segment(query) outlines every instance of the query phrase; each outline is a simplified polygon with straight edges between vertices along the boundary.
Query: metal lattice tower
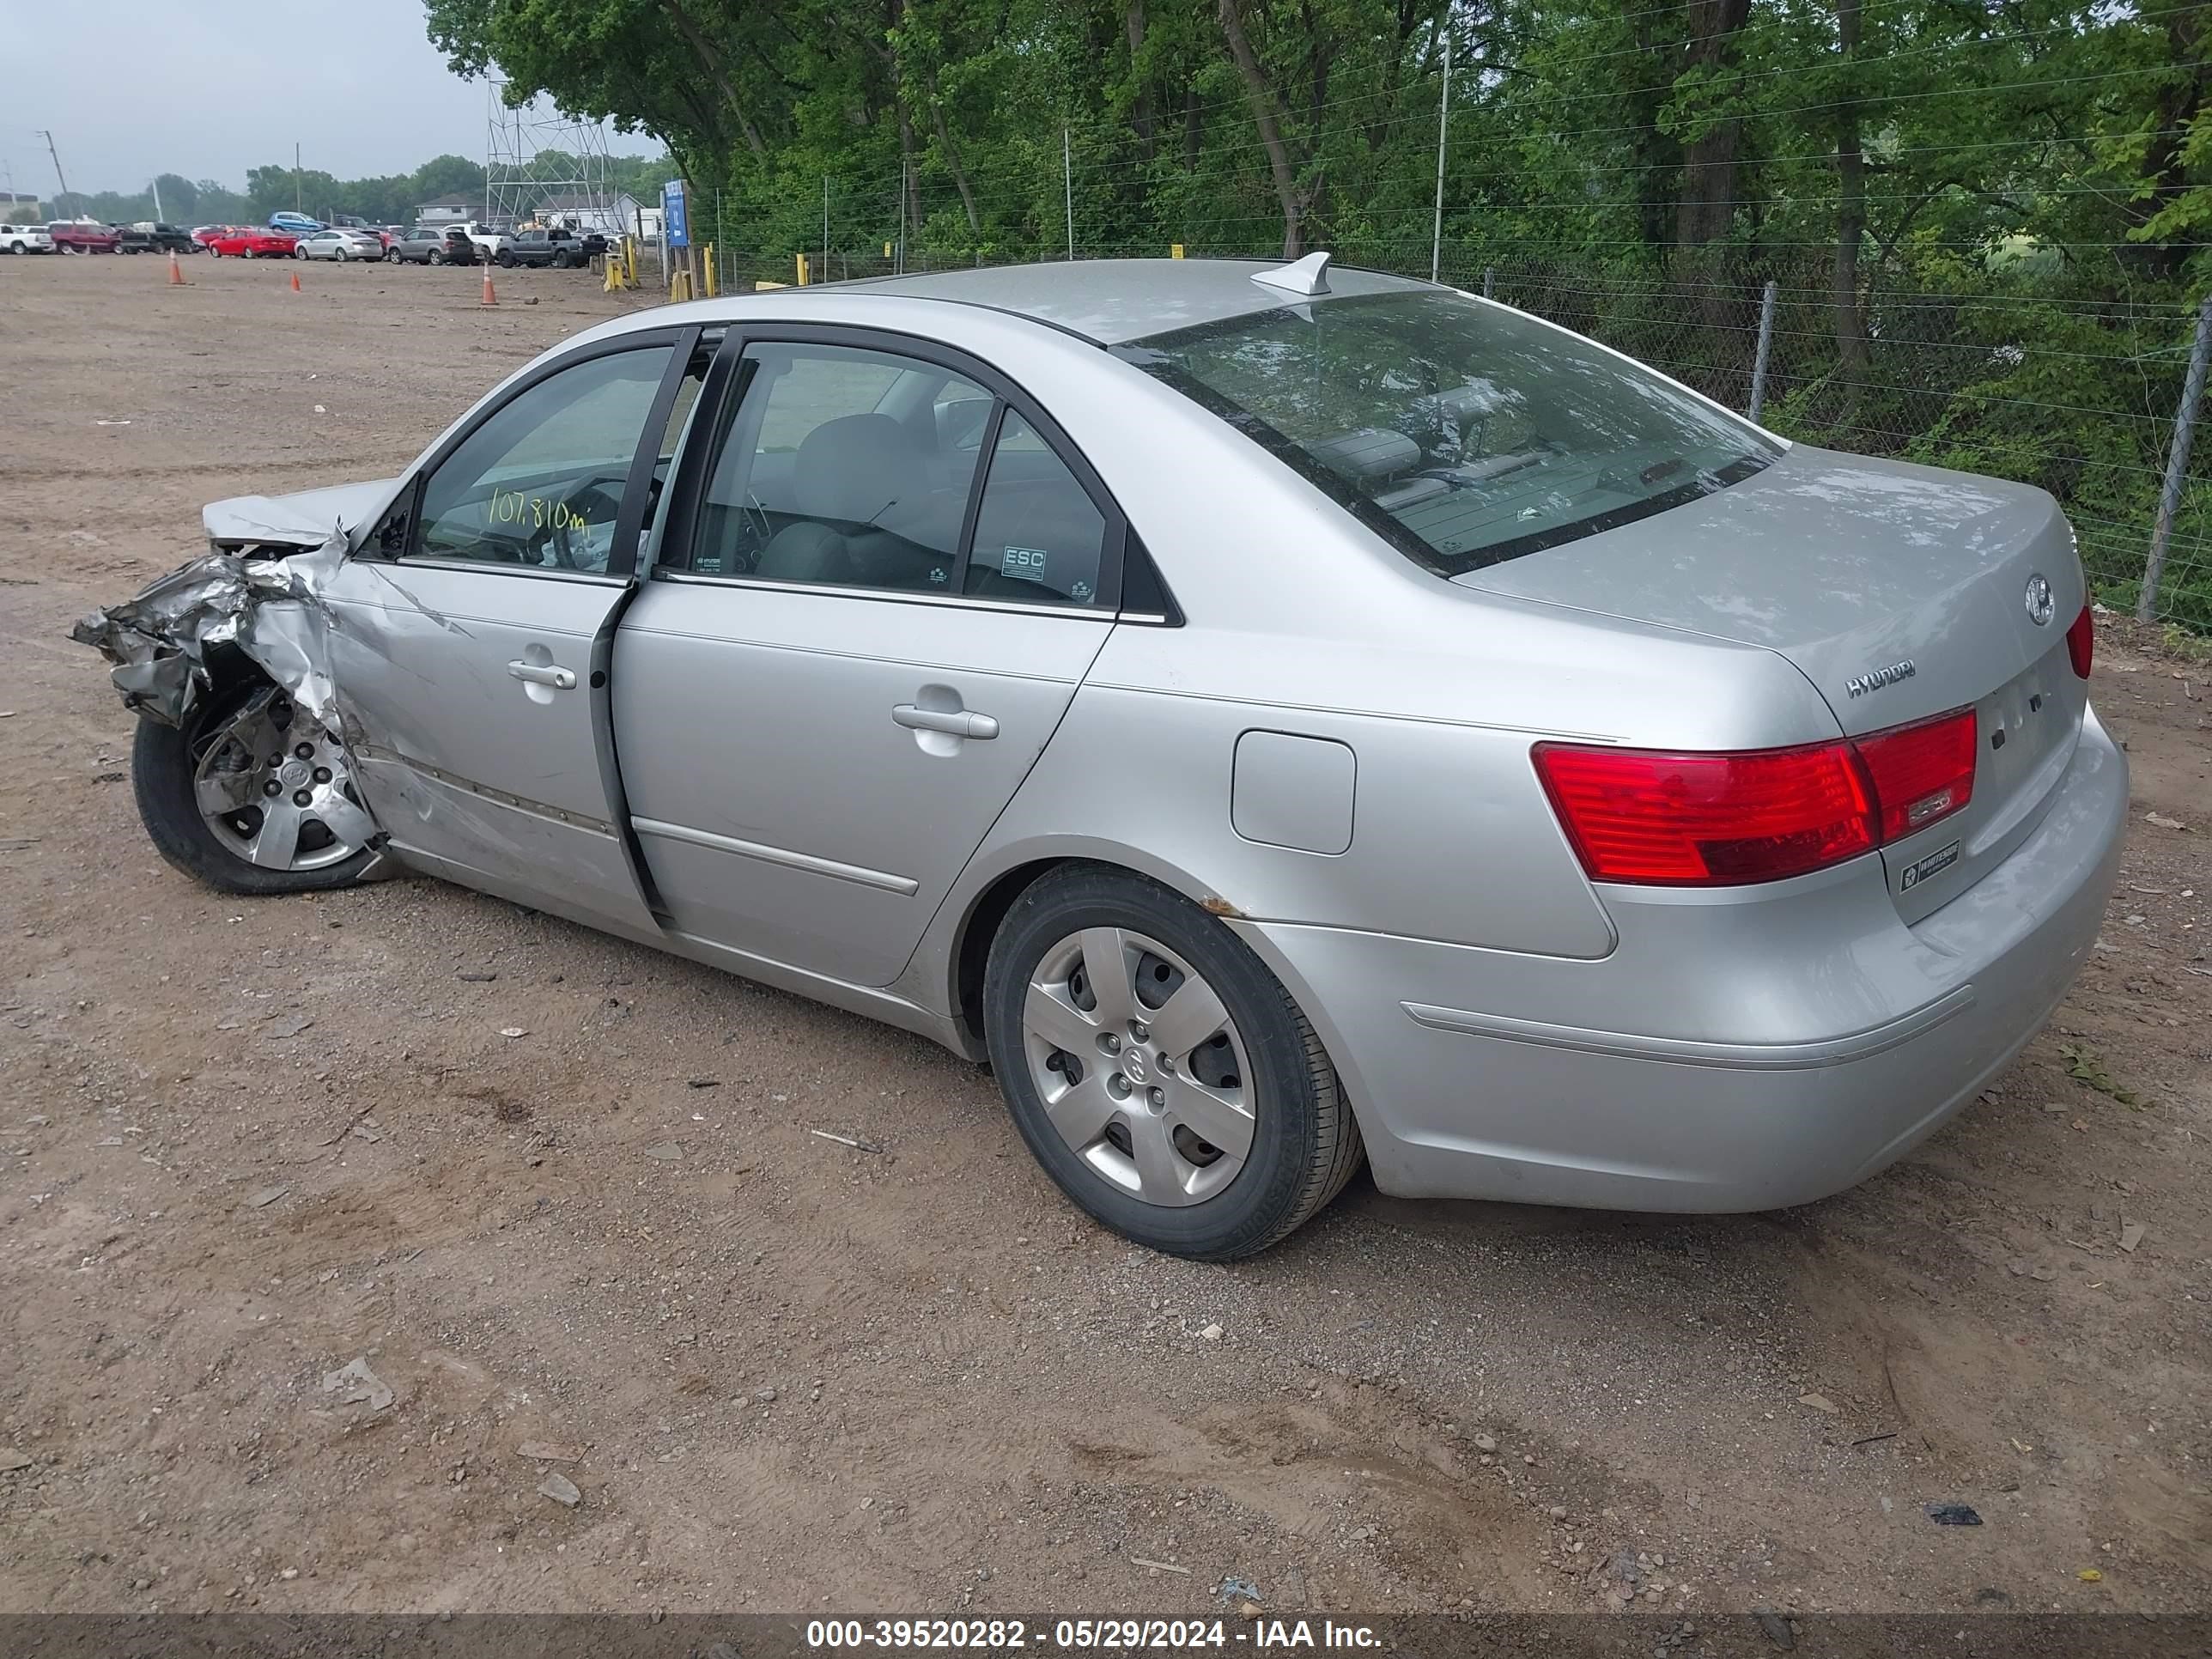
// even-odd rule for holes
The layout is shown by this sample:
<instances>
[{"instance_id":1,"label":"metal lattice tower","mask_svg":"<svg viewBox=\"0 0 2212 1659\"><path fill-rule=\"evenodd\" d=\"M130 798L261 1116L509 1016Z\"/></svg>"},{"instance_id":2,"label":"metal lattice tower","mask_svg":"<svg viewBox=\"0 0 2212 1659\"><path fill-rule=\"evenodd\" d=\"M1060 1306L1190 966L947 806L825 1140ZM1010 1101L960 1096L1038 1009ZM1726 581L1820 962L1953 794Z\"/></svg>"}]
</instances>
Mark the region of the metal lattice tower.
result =
<instances>
[{"instance_id":1,"label":"metal lattice tower","mask_svg":"<svg viewBox=\"0 0 2212 1659\"><path fill-rule=\"evenodd\" d=\"M579 222L585 229L620 230L612 225L614 193L608 185L608 134L603 123L570 115L542 99L513 109L504 102L505 82L487 82L486 213L490 225L507 228L541 216Z\"/></svg>"}]
</instances>

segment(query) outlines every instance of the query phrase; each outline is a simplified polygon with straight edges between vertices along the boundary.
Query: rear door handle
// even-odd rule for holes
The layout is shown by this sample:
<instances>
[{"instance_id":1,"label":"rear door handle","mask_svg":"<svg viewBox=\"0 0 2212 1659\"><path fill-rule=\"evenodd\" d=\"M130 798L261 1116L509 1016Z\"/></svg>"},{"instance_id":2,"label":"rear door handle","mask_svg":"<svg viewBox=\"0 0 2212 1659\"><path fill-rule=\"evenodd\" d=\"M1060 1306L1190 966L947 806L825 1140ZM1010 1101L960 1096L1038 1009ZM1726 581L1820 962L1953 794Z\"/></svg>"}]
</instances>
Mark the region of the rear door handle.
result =
<instances>
[{"instance_id":1,"label":"rear door handle","mask_svg":"<svg viewBox=\"0 0 2212 1659\"><path fill-rule=\"evenodd\" d=\"M526 683L544 685L558 690L574 689L576 678L573 671L556 665L531 663L526 660L513 660L507 665L510 677Z\"/></svg>"},{"instance_id":2,"label":"rear door handle","mask_svg":"<svg viewBox=\"0 0 2212 1659\"><path fill-rule=\"evenodd\" d=\"M944 733L967 739L987 740L996 738L1000 730L997 720L987 714L964 710L945 711L927 708L908 702L895 706L891 714L896 724L912 729Z\"/></svg>"}]
</instances>

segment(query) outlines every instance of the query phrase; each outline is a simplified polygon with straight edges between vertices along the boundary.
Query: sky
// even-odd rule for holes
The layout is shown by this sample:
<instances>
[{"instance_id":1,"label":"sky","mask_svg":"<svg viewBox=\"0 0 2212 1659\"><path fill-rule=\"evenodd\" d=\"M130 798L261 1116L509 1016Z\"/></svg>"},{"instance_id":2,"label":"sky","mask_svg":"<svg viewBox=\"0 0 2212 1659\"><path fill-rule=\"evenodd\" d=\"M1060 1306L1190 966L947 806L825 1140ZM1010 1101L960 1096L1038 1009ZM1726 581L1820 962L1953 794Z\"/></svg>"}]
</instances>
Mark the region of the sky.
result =
<instances>
[{"instance_id":1,"label":"sky","mask_svg":"<svg viewBox=\"0 0 2212 1659\"><path fill-rule=\"evenodd\" d=\"M296 141L301 165L343 179L409 172L436 154L453 152L481 161L485 154L486 87L453 76L426 36L422 0L7 0L0 8L0 59L9 65L9 90L0 100L0 157L16 189L51 197L59 186L40 129L51 129L70 190L137 191L163 172L242 188L250 167L292 161ZM647 137L616 136L611 147L617 155L657 149Z\"/></svg>"}]
</instances>

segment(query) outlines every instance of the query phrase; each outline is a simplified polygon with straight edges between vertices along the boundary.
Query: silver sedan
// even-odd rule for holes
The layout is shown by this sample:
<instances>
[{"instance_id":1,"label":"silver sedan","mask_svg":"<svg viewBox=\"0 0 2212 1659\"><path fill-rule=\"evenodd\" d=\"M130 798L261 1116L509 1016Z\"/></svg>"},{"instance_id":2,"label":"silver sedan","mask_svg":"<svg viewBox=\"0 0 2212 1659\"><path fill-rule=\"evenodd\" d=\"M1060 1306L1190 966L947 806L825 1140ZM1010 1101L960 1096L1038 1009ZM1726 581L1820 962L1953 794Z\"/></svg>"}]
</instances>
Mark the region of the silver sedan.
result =
<instances>
[{"instance_id":1,"label":"silver sedan","mask_svg":"<svg viewBox=\"0 0 2212 1659\"><path fill-rule=\"evenodd\" d=\"M386 246L382 238L372 232L344 228L331 228L300 237L294 249L295 257L301 259L360 260L377 261L384 258Z\"/></svg>"},{"instance_id":2,"label":"silver sedan","mask_svg":"<svg viewBox=\"0 0 2212 1659\"><path fill-rule=\"evenodd\" d=\"M1972 1100L2046 1019L2092 944L2114 874L2127 800L2124 761L2090 708L2091 616L2066 520L2036 489L1792 445L1610 349L1506 307L1419 282L1329 267L1325 254L1290 264L1172 261L1048 264L730 297L621 317L560 345L491 391L394 479L209 507L210 556L79 627L138 708L137 793L152 839L173 864L229 892L297 893L401 869L441 877L919 1032L993 1068L1026 1144L1071 1200L1135 1241L1201 1259L1264 1249L1322 1207L1364 1162L1384 1192L1666 1211L1752 1210L1815 1200L1880 1170Z\"/></svg>"}]
</instances>

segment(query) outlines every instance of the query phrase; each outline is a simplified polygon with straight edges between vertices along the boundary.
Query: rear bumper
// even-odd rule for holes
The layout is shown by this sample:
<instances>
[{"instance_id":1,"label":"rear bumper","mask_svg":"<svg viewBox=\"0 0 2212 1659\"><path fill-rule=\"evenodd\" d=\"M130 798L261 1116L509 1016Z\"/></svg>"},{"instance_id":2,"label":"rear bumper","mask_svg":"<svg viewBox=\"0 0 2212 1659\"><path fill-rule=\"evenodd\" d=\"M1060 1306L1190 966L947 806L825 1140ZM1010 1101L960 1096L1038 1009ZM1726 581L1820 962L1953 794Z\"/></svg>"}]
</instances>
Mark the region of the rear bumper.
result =
<instances>
[{"instance_id":1,"label":"rear bumper","mask_svg":"<svg viewBox=\"0 0 2212 1659\"><path fill-rule=\"evenodd\" d=\"M2035 832L1973 887L1914 926L1898 920L1878 859L1801 879L1798 902L1747 904L1720 896L1606 890L1620 945L1597 962L1535 957L1340 929L1244 921L1237 929L1289 985L1328 1044L1358 1112L1377 1184L1390 1193L1655 1211L1743 1212L1807 1202L1856 1184L1900 1156L1960 1109L2026 1045L2063 996L2094 939L2116 873L2126 817L2126 763L2091 713L2068 771Z\"/></svg>"}]
</instances>

